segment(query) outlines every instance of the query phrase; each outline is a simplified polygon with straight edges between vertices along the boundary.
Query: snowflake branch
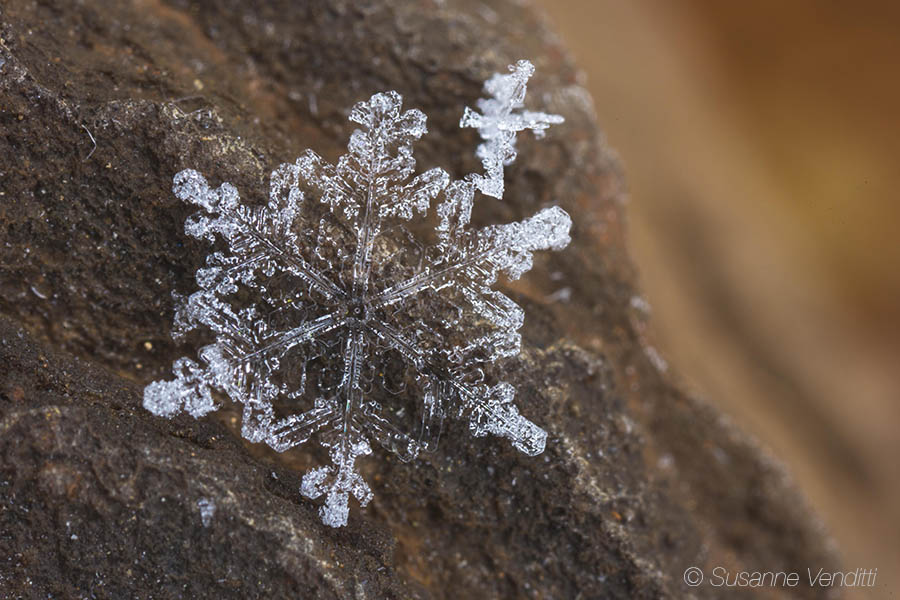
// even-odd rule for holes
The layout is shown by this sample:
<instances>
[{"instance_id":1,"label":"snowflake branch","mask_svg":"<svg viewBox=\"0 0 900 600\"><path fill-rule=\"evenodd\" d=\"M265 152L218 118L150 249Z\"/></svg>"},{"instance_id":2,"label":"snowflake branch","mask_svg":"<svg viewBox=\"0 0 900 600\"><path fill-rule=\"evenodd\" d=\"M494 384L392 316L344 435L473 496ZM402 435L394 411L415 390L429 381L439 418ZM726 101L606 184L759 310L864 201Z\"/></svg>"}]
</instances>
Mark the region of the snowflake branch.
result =
<instances>
[{"instance_id":1,"label":"snowflake branch","mask_svg":"<svg viewBox=\"0 0 900 600\"><path fill-rule=\"evenodd\" d=\"M247 222L248 231L253 235L257 242L263 244L279 258L283 260L290 266L293 273L314 287L329 299L346 297L345 292L320 273L301 257L276 245L261 232L254 230Z\"/></svg>"},{"instance_id":2,"label":"snowflake branch","mask_svg":"<svg viewBox=\"0 0 900 600\"><path fill-rule=\"evenodd\" d=\"M475 436L482 436L489 433L509 439L515 448L526 454L533 456L541 453L545 449L547 433L542 429L519 413L512 401L515 393L514 387L506 383L500 383L489 389L484 386L479 386L475 389L452 379L451 384L463 402L461 414L469 414L470 429Z\"/></svg>"},{"instance_id":3,"label":"snowflake branch","mask_svg":"<svg viewBox=\"0 0 900 600\"><path fill-rule=\"evenodd\" d=\"M501 383L489 388L485 386L470 386L450 377L443 377L437 374L442 371L429 362L424 352L391 326L379 322L378 329L381 338L401 352L411 352L420 363L419 372L430 372L430 387L430 397L426 399L423 432L434 426L442 416L441 406L443 398L447 395L446 384L456 391L463 403L461 414L469 416L471 429L476 436L490 433L509 439L518 450L530 455L540 454L545 447L546 433L534 423L519 414L512 401L516 390L508 384ZM395 451L397 442L416 443L408 436L393 438L398 432L392 426L384 432L380 431L381 421L375 421L372 428L380 435L388 435L386 447ZM417 450L424 448L418 443Z\"/></svg>"},{"instance_id":4,"label":"snowflake branch","mask_svg":"<svg viewBox=\"0 0 900 600\"><path fill-rule=\"evenodd\" d=\"M198 205L208 212L218 216L212 219L195 214L185 225L186 232L194 237L212 239L211 234L217 232L232 243L230 245L236 250L246 250L246 246L260 246L268 250L269 255L283 260L290 266L293 273L317 289L329 299L344 297L345 293L295 253L277 244L251 220L247 218L246 210L242 211L238 203L239 199L236 189L230 184L224 184L215 190L210 188L205 178L195 170L187 169L176 174L173 185L173 191L179 199ZM230 239L236 237L233 225L237 226L238 231L248 236L254 242L248 245L237 243L241 240ZM262 208L257 213L257 220L264 217Z\"/></svg>"},{"instance_id":5,"label":"snowflake branch","mask_svg":"<svg viewBox=\"0 0 900 600\"><path fill-rule=\"evenodd\" d=\"M274 350L282 348L289 349L297 345L314 339L322 334L345 325L347 319L339 318L336 311L306 322L295 328L276 336L276 340L259 349L240 357L239 362L247 363L260 356L268 354Z\"/></svg>"},{"instance_id":6,"label":"snowflake branch","mask_svg":"<svg viewBox=\"0 0 900 600\"><path fill-rule=\"evenodd\" d=\"M462 250L462 260L434 271L426 271L416 275L399 284L385 290L374 299L373 306L377 308L392 304L414 296L428 288L436 289L451 281L463 271L485 262L492 263L478 272L471 270L466 274L486 287L495 282L497 271L505 270L511 279L516 279L531 268L531 255L535 250L563 248L568 242L571 220L567 214L556 206L539 211L532 217L523 221L484 228L475 235L463 240L468 243L468 248Z\"/></svg>"},{"instance_id":7,"label":"snowflake branch","mask_svg":"<svg viewBox=\"0 0 900 600\"><path fill-rule=\"evenodd\" d=\"M373 209L375 197L375 178L369 171L366 190L366 202L363 211L362 220L357 232L357 242L354 257L353 280L353 296L357 298L364 297L367 291L371 269L371 252L374 245L374 240L378 233L380 226L380 220ZM370 222L374 215L376 222Z\"/></svg>"},{"instance_id":8,"label":"snowflake branch","mask_svg":"<svg viewBox=\"0 0 900 600\"><path fill-rule=\"evenodd\" d=\"M361 435L355 421L355 414L361 403L361 392L359 381L364 344L362 331L355 328L348 334L344 355L344 372L337 396L344 401L337 441L330 442L332 465L312 470L304 476L300 492L313 499L326 494L326 503L320 510L320 515L324 523L332 527L339 527L346 524L349 513L349 495L356 497L362 507L372 499L371 490L354 468L356 457L371 453L371 447Z\"/></svg>"},{"instance_id":9,"label":"snowflake branch","mask_svg":"<svg viewBox=\"0 0 900 600\"><path fill-rule=\"evenodd\" d=\"M338 397L344 401L341 430L344 435L350 431L353 414L360 404L361 398L361 389L359 385L359 381L362 365L364 343L364 337L361 330L353 329L347 337L344 355L344 367L342 379L339 388Z\"/></svg>"},{"instance_id":10,"label":"snowflake branch","mask_svg":"<svg viewBox=\"0 0 900 600\"><path fill-rule=\"evenodd\" d=\"M337 420L338 416L332 405L315 408L299 415L293 415L274 423L264 423L265 433L264 439L268 445L278 452L282 452L306 442L315 433ZM259 421L259 417L248 406L245 410L243 418L244 424L242 433L247 439L251 439L248 435L248 422Z\"/></svg>"}]
</instances>

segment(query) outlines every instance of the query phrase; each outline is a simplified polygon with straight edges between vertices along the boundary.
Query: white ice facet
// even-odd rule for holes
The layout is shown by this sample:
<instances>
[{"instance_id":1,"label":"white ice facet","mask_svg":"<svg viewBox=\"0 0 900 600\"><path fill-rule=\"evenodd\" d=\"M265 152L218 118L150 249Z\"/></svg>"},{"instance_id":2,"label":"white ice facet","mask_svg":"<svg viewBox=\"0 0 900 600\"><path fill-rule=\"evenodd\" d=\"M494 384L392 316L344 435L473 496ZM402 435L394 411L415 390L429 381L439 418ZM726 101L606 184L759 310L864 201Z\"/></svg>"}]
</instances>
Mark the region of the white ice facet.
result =
<instances>
[{"instance_id":1,"label":"white ice facet","mask_svg":"<svg viewBox=\"0 0 900 600\"><path fill-rule=\"evenodd\" d=\"M329 451L332 464L311 470L303 478L300 493L309 498L324 498L319 514L325 524L337 528L347 523L351 495L364 507L373 494L357 470L356 459L369 455L375 442L407 461L436 447L445 413L468 420L472 434L505 436L519 450L532 456L544 450L547 433L516 410L514 387L491 375L493 362L519 353L524 312L513 300L493 287L500 273L514 280L530 269L534 251L563 248L569 243L570 217L559 207L546 208L524 221L476 229L469 226L477 192L501 198L505 167L515 159L515 134L527 128L539 135L563 117L523 110L526 84L535 69L522 60L506 74L493 76L484 86L490 97L477 102L480 113L467 108L459 125L477 128L484 142L476 149L485 171L453 182L439 167L417 174L412 144L428 132L422 111L402 109L402 98L395 92L379 93L353 107L348 118L360 127L351 134L347 152L333 165L310 149L292 164L281 165L271 173L267 205L242 204L237 189L227 182L214 189L198 171L184 170L174 177L173 194L201 209L185 221L185 232L196 239L221 242L195 275L197 290L188 297L176 296L175 338L197 330L209 340L194 359L183 357L173 363L174 380L153 382L145 388L144 406L153 413L170 418L184 411L197 419L214 410L225 397L243 406L242 436L283 451L316 437ZM433 240L419 240L406 224L434 207L438 219Z\"/></svg>"}]
</instances>

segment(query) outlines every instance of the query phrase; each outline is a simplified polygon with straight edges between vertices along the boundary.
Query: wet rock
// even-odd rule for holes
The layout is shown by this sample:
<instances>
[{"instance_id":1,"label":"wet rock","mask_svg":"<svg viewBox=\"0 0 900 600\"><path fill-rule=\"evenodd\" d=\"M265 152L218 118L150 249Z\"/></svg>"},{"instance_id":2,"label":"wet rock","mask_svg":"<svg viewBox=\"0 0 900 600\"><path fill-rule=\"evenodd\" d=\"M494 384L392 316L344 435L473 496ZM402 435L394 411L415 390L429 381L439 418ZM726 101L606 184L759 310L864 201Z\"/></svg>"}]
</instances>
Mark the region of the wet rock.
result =
<instances>
[{"instance_id":1,"label":"wet rock","mask_svg":"<svg viewBox=\"0 0 900 600\"><path fill-rule=\"evenodd\" d=\"M709 585L688 589L681 578L686 567L795 571L835 565L827 540L783 469L711 408L683 394L668 379L659 356L645 343L646 317L623 241L623 184L615 161L603 142L577 71L561 45L532 11L516 2L482 3L321 3L153 0L115 3L10 0L0 12L0 308L0 552L0 588L4 597L423 597L647 598L716 597ZM567 119L539 143L523 135L504 201L481 200L473 216L479 223L506 222L558 203L574 217L573 242L566 251L538 256L532 273L507 288L526 309L522 357L505 366L522 412L550 432L545 454L529 459L498 439L469 437L462 423L447 423L438 452L410 465L378 451L364 466L376 498L366 510L353 507L348 527L335 531L319 523L316 505L299 497L299 473L320 458L312 448L279 455L240 443L228 412L202 421L156 419L139 407L143 384L166 375L173 359L191 351L196 339L179 348L170 339L174 292L188 292L209 248L183 234L183 219L192 211L169 192L173 174L188 166L238 186L250 203L262 199L269 170L311 147L334 160L350 132L345 113L358 100L391 88L429 115L429 134L416 146L420 169L441 165L456 175L477 170L474 134L457 128L461 107L478 99L483 79L524 56L538 67L529 96ZM789 594L820 598L825 590L800 587Z\"/></svg>"}]
</instances>

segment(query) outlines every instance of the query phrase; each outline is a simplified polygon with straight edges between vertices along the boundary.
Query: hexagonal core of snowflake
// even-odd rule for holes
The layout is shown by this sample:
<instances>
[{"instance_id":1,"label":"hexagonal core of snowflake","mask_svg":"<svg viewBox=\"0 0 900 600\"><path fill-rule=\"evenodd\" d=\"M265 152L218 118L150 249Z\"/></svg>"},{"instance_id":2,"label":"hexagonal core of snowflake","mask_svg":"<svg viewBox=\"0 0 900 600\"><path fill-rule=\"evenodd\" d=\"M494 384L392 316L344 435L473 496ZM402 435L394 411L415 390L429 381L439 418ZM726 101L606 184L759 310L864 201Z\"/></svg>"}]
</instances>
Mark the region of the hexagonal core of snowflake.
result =
<instances>
[{"instance_id":1,"label":"hexagonal core of snowflake","mask_svg":"<svg viewBox=\"0 0 900 600\"><path fill-rule=\"evenodd\" d=\"M256 286L239 285L238 292L224 298L235 313L251 308L265 317L265 331L248 354L257 354L246 362L248 394L254 395L252 376L274 383L279 391L269 397L276 422L314 409L315 405L333 403L336 414L342 406L360 402L356 410L380 415L397 431L389 432L383 422L376 438L405 459L413 458L418 446L430 445L423 435L437 436L440 427L423 431L423 401L429 384L428 377L447 373L448 367L437 352L431 352L427 366L421 354L451 340L463 339L458 307L451 306L454 301L430 290L386 304L380 296L384 291L409 278L415 271L411 265L398 269L397 252L387 255L376 247L372 257L373 267L369 285L353 289L351 262L346 261L336 269L313 252L299 252L292 257L316 269L340 291L326 299L316 287L276 265L272 278L259 270L255 274ZM332 219L328 214L297 215L294 231L311 231L310 224ZM319 332L305 340L302 335L278 348L271 347L282 343L286 332L299 332L315 323ZM411 354L403 352L404 334L416 340L420 346ZM318 214L316 203L310 203L310 212ZM414 341L404 342L414 349Z\"/></svg>"}]
</instances>

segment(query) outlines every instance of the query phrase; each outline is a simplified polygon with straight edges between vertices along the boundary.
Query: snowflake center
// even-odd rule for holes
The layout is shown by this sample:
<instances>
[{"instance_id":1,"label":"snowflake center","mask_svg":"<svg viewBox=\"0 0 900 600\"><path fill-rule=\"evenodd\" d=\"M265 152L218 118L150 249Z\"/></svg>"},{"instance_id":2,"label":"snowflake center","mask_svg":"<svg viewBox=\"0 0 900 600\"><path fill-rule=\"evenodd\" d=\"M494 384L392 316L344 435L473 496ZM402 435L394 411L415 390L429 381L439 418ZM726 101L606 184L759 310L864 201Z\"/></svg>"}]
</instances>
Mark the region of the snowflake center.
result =
<instances>
[{"instance_id":1,"label":"snowflake center","mask_svg":"<svg viewBox=\"0 0 900 600\"><path fill-rule=\"evenodd\" d=\"M346 307L347 315L348 317L358 324L363 324L368 320L369 314L369 307L363 300L354 298L350 300Z\"/></svg>"}]
</instances>

